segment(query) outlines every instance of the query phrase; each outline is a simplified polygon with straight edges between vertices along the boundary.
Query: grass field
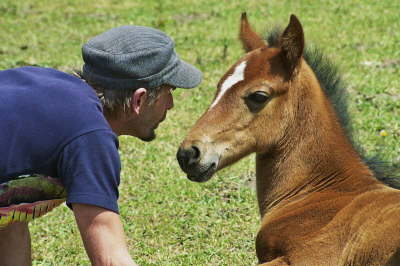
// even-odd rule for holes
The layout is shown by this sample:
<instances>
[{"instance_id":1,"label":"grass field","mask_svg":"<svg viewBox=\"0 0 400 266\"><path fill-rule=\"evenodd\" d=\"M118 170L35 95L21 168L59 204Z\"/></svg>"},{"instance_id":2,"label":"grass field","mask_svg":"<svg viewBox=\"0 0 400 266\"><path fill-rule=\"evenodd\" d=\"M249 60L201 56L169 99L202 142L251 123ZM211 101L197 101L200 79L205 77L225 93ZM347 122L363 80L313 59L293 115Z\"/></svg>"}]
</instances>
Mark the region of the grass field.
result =
<instances>
[{"instance_id":1,"label":"grass field","mask_svg":"<svg viewBox=\"0 0 400 266\"><path fill-rule=\"evenodd\" d=\"M199 184L188 181L176 162L175 155L178 146L188 130L211 101L219 78L243 53L237 38L240 13L246 10L254 27L261 33L275 25L286 25L292 12L298 16L305 30L306 42L317 44L339 67L350 90L350 108L357 138L371 156L380 151L388 161L400 163L400 2L390 0L336 1L230 0L109 0L86 1L82 0L0 0L0 69L29 65L47 66L66 71L81 67L80 46L91 37L113 27L126 24L134 24L157 27L175 38L178 52L182 58L194 64L204 72L204 81L197 90L176 90L175 95L175 107L158 130L158 137L154 142L144 143L132 138L121 137L121 156L123 164L120 205L131 255L139 265L254 265L256 261L254 240L259 224L258 210L252 183L254 176L253 155L220 172L209 183ZM33 222L31 227L34 265L89 265L71 210L65 207L60 207L42 219Z\"/></svg>"}]
</instances>

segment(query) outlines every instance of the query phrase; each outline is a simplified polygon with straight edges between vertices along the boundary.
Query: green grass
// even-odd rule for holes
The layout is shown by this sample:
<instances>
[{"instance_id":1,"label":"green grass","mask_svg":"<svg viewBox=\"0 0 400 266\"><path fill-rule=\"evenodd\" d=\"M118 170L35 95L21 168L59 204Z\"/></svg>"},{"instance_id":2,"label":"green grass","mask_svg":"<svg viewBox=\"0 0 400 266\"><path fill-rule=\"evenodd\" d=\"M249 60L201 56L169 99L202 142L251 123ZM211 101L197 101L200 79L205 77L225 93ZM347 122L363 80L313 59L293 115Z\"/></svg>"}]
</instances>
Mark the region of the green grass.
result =
<instances>
[{"instance_id":1,"label":"green grass","mask_svg":"<svg viewBox=\"0 0 400 266\"><path fill-rule=\"evenodd\" d=\"M29 65L47 66L66 71L81 67L80 47L89 38L117 25L134 24L156 27L166 32L176 40L178 54L204 71L204 82L196 90L178 90L175 94L175 108L169 113L167 121L159 127L157 141L144 143L132 138L121 138L121 156L123 164L120 205L131 255L141 265L252 265L256 263L254 240L259 224L255 195L249 181L254 178L253 155L218 173L211 181L204 184L191 183L180 170L175 158L175 153L185 134L212 100L219 77L243 54L237 38L240 13L247 10L251 22L260 33L275 25L286 25L291 13L297 14L303 25L307 42L316 43L338 65L350 89L350 108L357 138L371 155L381 150L387 160L400 162L400 114L400 42L399 3L391 0L338 1L226 0L115 0L111 1L57 0L1 0L0 5L0 69ZM71 210L61 207L31 224L34 265L89 265ZM385 138L379 135L381 129L389 133Z\"/></svg>"}]
</instances>

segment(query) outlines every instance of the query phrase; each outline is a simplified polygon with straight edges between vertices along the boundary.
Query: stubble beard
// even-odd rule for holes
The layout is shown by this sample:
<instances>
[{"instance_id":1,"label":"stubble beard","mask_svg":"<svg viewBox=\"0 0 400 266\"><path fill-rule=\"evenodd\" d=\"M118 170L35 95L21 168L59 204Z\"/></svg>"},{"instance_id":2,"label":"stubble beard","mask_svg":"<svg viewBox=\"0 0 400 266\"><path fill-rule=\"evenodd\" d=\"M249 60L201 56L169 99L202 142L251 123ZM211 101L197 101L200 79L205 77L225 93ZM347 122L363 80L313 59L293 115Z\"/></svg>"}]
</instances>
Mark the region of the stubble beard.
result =
<instances>
[{"instance_id":1,"label":"stubble beard","mask_svg":"<svg viewBox=\"0 0 400 266\"><path fill-rule=\"evenodd\" d=\"M150 142L156 138L155 130L153 129L152 129L147 136L141 137L140 138L141 140L146 142Z\"/></svg>"}]
</instances>

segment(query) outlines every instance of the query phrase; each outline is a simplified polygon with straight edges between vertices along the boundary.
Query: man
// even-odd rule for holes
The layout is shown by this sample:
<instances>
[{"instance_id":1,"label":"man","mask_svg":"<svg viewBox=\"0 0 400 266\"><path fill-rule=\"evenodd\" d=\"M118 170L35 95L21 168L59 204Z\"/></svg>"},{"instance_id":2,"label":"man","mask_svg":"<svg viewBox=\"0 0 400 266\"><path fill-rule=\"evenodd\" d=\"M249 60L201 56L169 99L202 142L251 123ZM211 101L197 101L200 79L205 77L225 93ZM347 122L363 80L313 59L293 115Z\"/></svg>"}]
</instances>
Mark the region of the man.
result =
<instances>
[{"instance_id":1,"label":"man","mask_svg":"<svg viewBox=\"0 0 400 266\"><path fill-rule=\"evenodd\" d=\"M75 77L53 69L28 67L0 71L0 123L2 128L0 132L0 183L12 180L22 175L36 174L57 177L62 183L67 193L66 203L73 211L88 255L93 265L135 265L128 252L117 204L120 167L117 136L124 135L134 136L148 142L155 138L155 128L165 119L167 111L173 107L173 98L171 93L174 88L194 88L201 82L201 72L194 67L180 60L174 50L174 43L167 35L155 29L137 26L122 26L110 30L95 37L83 46L82 53L84 62L83 71ZM31 265L30 238L27 222L15 222L0 230L0 265Z\"/></svg>"}]
</instances>

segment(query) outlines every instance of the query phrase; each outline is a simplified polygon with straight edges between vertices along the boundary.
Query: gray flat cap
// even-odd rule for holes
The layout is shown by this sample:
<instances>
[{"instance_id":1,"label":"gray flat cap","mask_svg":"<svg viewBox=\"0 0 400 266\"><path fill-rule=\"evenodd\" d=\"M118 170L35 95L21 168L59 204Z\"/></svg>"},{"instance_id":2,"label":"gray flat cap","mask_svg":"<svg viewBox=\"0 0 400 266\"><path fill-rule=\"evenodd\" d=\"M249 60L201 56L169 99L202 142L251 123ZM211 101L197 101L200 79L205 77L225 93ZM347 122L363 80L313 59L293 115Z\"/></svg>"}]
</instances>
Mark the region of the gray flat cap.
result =
<instances>
[{"instance_id":1,"label":"gray flat cap","mask_svg":"<svg viewBox=\"0 0 400 266\"><path fill-rule=\"evenodd\" d=\"M167 84L180 88L192 88L197 86L201 81L202 77L202 73L193 66L179 59L174 49L174 41L164 33L156 29L142 26L121 26L105 32L89 40L82 48L82 56L85 63L83 67L83 74L84 78L108 89L143 88L154 88L163 84Z\"/></svg>"}]
</instances>

